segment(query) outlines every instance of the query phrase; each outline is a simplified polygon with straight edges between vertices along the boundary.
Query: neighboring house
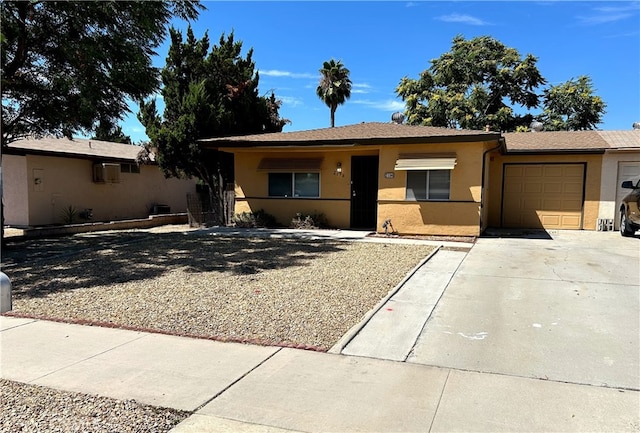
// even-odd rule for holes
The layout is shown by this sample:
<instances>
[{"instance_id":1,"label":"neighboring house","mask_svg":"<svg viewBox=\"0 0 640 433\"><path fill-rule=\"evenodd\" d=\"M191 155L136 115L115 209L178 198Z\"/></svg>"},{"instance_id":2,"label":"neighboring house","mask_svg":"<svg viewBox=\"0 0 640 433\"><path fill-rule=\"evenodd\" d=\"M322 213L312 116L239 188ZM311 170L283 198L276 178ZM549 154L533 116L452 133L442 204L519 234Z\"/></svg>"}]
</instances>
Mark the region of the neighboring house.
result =
<instances>
[{"instance_id":1,"label":"neighboring house","mask_svg":"<svg viewBox=\"0 0 640 433\"><path fill-rule=\"evenodd\" d=\"M288 225L296 213L325 215L330 224L338 228L373 229L382 233L384 221L390 220L394 230L402 234L417 234L477 236L488 227L546 229L603 229L601 220L614 218L621 173L627 167L638 167L637 131L607 132L592 131L507 133L460 130L389 123L364 123L355 125L306 131L208 139L201 142L203 146L233 153L235 157L236 212L263 210L275 216L280 224Z\"/></svg>"},{"instance_id":2,"label":"neighboring house","mask_svg":"<svg viewBox=\"0 0 640 433\"><path fill-rule=\"evenodd\" d=\"M5 224L19 227L42 226L69 222L68 208L77 211L78 222L83 222L79 214L90 209L93 221L113 221L129 219L145 218L154 213L186 212L188 193L195 193L195 180L166 179L156 164L137 165L136 158L141 148L137 146L93 140L44 138L19 140L11 143L2 153L3 198Z\"/></svg>"},{"instance_id":3,"label":"neighboring house","mask_svg":"<svg viewBox=\"0 0 640 433\"><path fill-rule=\"evenodd\" d=\"M386 123L363 123L354 125L306 131L208 139L201 142L203 146L233 153L235 161L236 213L262 210L276 217L280 224L288 225L297 213L310 214L324 214L332 226L339 228L365 229L383 231L382 226L389 219L394 229L400 233L473 236L478 235L486 228L483 207L483 162L485 153L500 146L501 134L496 132L473 131Z\"/></svg>"},{"instance_id":4,"label":"neighboring house","mask_svg":"<svg viewBox=\"0 0 640 433\"><path fill-rule=\"evenodd\" d=\"M640 130L627 130L625 131L599 131L598 134L610 145L603 155L602 168L602 182L600 194L600 203L598 221L598 230L619 229L620 215L620 204L623 197L630 191L620 187L621 183L626 180L638 180L640 176Z\"/></svg>"}]
</instances>

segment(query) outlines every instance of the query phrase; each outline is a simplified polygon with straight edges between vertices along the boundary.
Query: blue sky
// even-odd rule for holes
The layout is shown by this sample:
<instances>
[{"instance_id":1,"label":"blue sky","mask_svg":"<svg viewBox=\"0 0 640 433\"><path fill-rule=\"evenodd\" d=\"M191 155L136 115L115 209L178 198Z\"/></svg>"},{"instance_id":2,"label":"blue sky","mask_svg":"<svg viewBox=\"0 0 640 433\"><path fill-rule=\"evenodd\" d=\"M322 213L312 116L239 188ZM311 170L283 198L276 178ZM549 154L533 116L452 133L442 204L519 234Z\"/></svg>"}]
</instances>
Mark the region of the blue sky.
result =
<instances>
[{"instance_id":1,"label":"blue sky","mask_svg":"<svg viewBox=\"0 0 640 433\"><path fill-rule=\"evenodd\" d=\"M458 33L467 39L488 35L519 51L522 56L530 53L538 58L538 68L549 84L556 85L582 75L591 76L596 93L607 103L607 112L598 128L606 130L628 130L634 121L640 121L640 1L494 1L360 1L352 2L330 1L233 2L205 1L206 9L192 26L198 39L208 30L211 42L217 42L221 34L233 31L236 39L243 42L243 56L251 46L254 51L253 58L260 73L260 93L267 94L272 90L283 103L279 114L293 122L284 128L284 132L330 127L330 111L315 94L322 62L333 58L341 61L350 71L353 85L351 98L336 110L336 126L365 122L388 122L395 111L403 111L404 105L394 90L404 76L416 79L422 71L428 68L431 60L450 50L452 40ZM138 107L132 106L134 113L124 120L122 129L136 142L147 139L143 128L134 116ZM154 62L159 68L164 65L168 46L166 42L159 50ZM185 31L187 23L177 21L174 26Z\"/></svg>"}]
</instances>

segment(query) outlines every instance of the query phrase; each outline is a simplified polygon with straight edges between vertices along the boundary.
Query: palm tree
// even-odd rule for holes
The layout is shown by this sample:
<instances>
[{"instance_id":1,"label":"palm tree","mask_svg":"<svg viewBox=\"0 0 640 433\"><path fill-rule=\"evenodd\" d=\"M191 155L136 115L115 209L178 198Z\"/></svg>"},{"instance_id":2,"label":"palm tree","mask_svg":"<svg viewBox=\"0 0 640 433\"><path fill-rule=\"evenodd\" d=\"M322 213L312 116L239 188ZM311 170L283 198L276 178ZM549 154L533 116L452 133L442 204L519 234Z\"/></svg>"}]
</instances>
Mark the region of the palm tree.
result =
<instances>
[{"instance_id":1,"label":"palm tree","mask_svg":"<svg viewBox=\"0 0 640 433\"><path fill-rule=\"evenodd\" d=\"M351 93L352 83L349 77L350 71L339 61L337 62L332 59L329 61L325 61L322 68L319 71L321 74L320 82L316 90L318 97L330 108L331 118L331 127L335 127L335 112L338 106L342 104L349 98Z\"/></svg>"}]
</instances>

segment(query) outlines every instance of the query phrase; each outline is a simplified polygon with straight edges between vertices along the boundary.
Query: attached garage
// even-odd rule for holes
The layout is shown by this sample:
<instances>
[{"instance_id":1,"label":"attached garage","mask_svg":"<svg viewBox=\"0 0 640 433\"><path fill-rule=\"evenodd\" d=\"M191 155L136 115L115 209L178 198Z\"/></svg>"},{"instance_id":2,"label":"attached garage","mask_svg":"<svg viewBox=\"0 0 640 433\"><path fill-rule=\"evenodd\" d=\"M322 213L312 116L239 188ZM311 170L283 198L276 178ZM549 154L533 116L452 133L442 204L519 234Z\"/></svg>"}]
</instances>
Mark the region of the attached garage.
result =
<instances>
[{"instance_id":1,"label":"attached garage","mask_svg":"<svg viewBox=\"0 0 640 433\"><path fill-rule=\"evenodd\" d=\"M505 164L503 178L503 206L502 211L503 219L502 226L509 228L578 229L582 229L585 164L552 164Z\"/></svg>"}]
</instances>

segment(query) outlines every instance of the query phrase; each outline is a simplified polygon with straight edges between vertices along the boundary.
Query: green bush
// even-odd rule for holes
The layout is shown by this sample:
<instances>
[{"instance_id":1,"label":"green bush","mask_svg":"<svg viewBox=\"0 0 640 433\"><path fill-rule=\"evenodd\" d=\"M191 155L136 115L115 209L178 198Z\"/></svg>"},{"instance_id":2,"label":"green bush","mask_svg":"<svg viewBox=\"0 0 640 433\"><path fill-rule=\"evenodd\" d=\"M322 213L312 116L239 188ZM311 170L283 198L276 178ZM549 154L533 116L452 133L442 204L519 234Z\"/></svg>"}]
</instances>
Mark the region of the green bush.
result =
<instances>
[{"instance_id":1,"label":"green bush","mask_svg":"<svg viewBox=\"0 0 640 433\"><path fill-rule=\"evenodd\" d=\"M268 228L272 228L277 226L276 220L274 216L265 212L265 211L261 209L254 212L243 212L239 214L234 215L232 222L236 227L243 228L256 228L261 227Z\"/></svg>"},{"instance_id":2,"label":"green bush","mask_svg":"<svg viewBox=\"0 0 640 433\"><path fill-rule=\"evenodd\" d=\"M315 214L305 214L298 212L291 222L290 227L296 229L311 229L330 228L328 221L326 217L323 213Z\"/></svg>"},{"instance_id":3,"label":"green bush","mask_svg":"<svg viewBox=\"0 0 640 433\"><path fill-rule=\"evenodd\" d=\"M61 215L62 220L65 225L73 224L77 221L78 217L78 212L77 210L74 206L70 205L68 207L62 210Z\"/></svg>"}]
</instances>

